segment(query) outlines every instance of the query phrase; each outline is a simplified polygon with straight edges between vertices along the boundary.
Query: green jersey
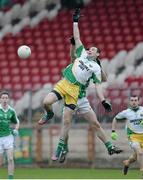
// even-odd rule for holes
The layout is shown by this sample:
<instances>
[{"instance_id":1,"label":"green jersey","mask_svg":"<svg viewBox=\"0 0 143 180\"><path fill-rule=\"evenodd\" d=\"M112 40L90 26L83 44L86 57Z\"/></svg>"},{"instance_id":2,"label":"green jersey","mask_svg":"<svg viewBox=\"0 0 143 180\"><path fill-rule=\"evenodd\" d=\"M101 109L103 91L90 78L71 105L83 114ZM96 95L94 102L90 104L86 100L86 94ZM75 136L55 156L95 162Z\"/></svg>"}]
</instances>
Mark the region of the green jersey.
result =
<instances>
[{"instance_id":1,"label":"green jersey","mask_svg":"<svg viewBox=\"0 0 143 180\"><path fill-rule=\"evenodd\" d=\"M16 114L15 110L10 106L9 105L7 110L4 110L1 105L0 106L0 137L7 136L11 134L11 130L10 125L12 123L17 124L19 121Z\"/></svg>"}]
</instances>

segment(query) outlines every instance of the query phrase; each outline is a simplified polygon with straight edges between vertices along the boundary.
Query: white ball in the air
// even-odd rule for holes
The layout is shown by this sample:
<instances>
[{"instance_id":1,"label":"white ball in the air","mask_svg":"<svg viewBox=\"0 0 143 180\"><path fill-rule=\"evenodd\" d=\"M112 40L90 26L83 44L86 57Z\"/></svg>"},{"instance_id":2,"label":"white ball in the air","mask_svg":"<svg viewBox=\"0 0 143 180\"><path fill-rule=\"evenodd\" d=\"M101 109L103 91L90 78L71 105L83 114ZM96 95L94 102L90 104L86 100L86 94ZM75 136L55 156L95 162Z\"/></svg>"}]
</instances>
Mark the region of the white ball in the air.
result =
<instances>
[{"instance_id":1,"label":"white ball in the air","mask_svg":"<svg viewBox=\"0 0 143 180\"><path fill-rule=\"evenodd\" d=\"M30 46L29 48L27 45L23 45L19 47L17 51L18 55L21 59L27 59L29 56L30 58L31 52Z\"/></svg>"}]
</instances>

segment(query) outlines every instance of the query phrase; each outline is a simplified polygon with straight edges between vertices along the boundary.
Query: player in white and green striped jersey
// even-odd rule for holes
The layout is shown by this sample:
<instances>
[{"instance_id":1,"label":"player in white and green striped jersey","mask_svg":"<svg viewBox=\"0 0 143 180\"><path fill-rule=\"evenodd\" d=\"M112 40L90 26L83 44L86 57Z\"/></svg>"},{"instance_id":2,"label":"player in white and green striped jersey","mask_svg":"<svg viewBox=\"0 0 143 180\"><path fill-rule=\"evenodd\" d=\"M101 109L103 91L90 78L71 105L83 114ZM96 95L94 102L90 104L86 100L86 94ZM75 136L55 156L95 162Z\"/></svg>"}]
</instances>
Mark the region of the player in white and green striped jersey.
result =
<instances>
[{"instance_id":1,"label":"player in white and green striped jersey","mask_svg":"<svg viewBox=\"0 0 143 180\"><path fill-rule=\"evenodd\" d=\"M116 131L116 126L117 120L119 121L126 120L126 130L129 143L134 152L129 158L129 159L124 161L124 173L126 176L128 169L129 165L133 162L137 160L139 164L140 168L140 171L143 178L143 106L139 106L139 96L137 95L131 95L129 99L129 108L126 109L118 113L114 118L112 124L112 132L111 136L113 140L116 140L118 136L117 132Z\"/></svg>"},{"instance_id":2,"label":"player in white and green striped jersey","mask_svg":"<svg viewBox=\"0 0 143 180\"><path fill-rule=\"evenodd\" d=\"M0 94L0 165L2 165L3 159L3 155L4 151L6 152L8 163L8 179L13 179L14 171L14 136L17 136L18 134L19 125L19 121L16 114L15 110L8 104L9 102L9 96L8 92L4 91L3 90ZM12 122L14 125L15 123L15 128L12 130L10 126Z\"/></svg>"},{"instance_id":3,"label":"player in white and green striped jersey","mask_svg":"<svg viewBox=\"0 0 143 180\"><path fill-rule=\"evenodd\" d=\"M99 54L98 49L95 47L91 47L88 52L85 49L83 45L80 40L79 31L77 22L75 22L75 16L79 16L78 15L79 12L75 11L75 15L73 17L74 22L73 23L73 32L76 44L77 58L74 63L67 66L65 70L63 75L63 79L58 82L55 87L54 90L45 97L43 103L44 108L46 112L45 113L39 121L38 124L42 125L48 122L48 120L52 118L53 117L52 104L59 100L59 99L63 99L65 103L65 111L68 121L71 121L73 112L77 106L77 102L81 86L86 85L87 81L92 77L96 83L101 83L101 70L100 66L96 63L96 59Z\"/></svg>"},{"instance_id":4,"label":"player in white and green striped jersey","mask_svg":"<svg viewBox=\"0 0 143 180\"><path fill-rule=\"evenodd\" d=\"M96 133L99 138L105 145L109 154L111 155L116 153L117 154L123 151L113 145L109 139L109 137L105 134L104 129L103 129L98 121L95 113L91 107L89 102L86 96L86 92L88 85L89 87L90 78L89 81L87 81L86 85L81 86L78 100L77 105L76 112L81 115L93 126L96 131ZM68 152L68 135L65 142L62 138L62 137L60 138L59 143L57 147L56 153L53 154L52 159L54 161L59 160L60 163L63 163L65 160L66 156ZM91 76L91 81L92 79L94 83L98 94L100 95L100 99L106 111L108 111L108 112L112 110L110 103L107 102L101 92L102 92L102 89L100 84L96 84L96 82ZM73 63L76 58L75 48L75 44L74 37L71 38L71 43L72 45L70 49L70 55L72 63ZM101 69L102 81L106 81L106 76L102 68ZM97 62L100 66L101 67L100 61L97 57ZM64 128L64 123L63 125L63 130ZM102 98L101 96L102 94Z\"/></svg>"}]
</instances>

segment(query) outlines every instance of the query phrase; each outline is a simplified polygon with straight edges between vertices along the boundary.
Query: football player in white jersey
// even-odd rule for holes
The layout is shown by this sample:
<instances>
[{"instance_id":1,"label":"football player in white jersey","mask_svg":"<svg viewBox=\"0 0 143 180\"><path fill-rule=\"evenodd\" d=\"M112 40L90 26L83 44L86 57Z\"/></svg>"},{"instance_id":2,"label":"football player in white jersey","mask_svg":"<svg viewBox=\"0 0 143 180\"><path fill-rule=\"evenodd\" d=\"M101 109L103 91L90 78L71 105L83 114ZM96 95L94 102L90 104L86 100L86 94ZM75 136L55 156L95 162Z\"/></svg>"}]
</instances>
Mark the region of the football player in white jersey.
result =
<instances>
[{"instance_id":1,"label":"football player in white jersey","mask_svg":"<svg viewBox=\"0 0 143 180\"><path fill-rule=\"evenodd\" d=\"M64 123L68 124L67 125L71 122L73 113L77 105L77 102L80 91L81 86L85 85L90 78L92 77L94 81L95 82L100 84L101 82L101 70L100 66L96 63L96 59L99 54L98 49L95 47L91 47L87 53L80 39L78 24L80 13L79 9L76 9L73 16L73 32L75 40L76 52L77 50L78 57L75 61L75 62L66 67L64 72L63 75L63 79L60 80L55 86L54 90L47 95L44 99L43 102L43 106L45 110L45 113L39 121L37 124L42 125L46 123L51 119L53 118L54 114L52 110L52 104L59 100L63 99L65 104L64 114L63 117Z\"/></svg>"},{"instance_id":2,"label":"football player in white jersey","mask_svg":"<svg viewBox=\"0 0 143 180\"><path fill-rule=\"evenodd\" d=\"M76 9L73 16L73 33L75 41L75 43L77 58L74 63L71 64L65 68L63 75L63 79L57 83L53 91L46 96L43 102L43 105L46 111L42 118L41 118L38 123L42 125L48 122L53 117L54 113L53 113L51 105L55 102L62 99L64 100L65 106L63 114L63 120L64 126L67 128L62 129L62 131L61 136L64 142L66 137L67 138L69 130L71 125L72 117L74 111L77 105L77 103L81 88L83 86L92 78L93 80L96 84L100 84L101 82L101 67L97 64L96 60L99 55L99 51L97 47L91 47L87 52L85 49L80 39L79 29L78 26L78 22L80 14L80 10ZM98 93L102 96L100 92Z\"/></svg>"},{"instance_id":3,"label":"football player in white jersey","mask_svg":"<svg viewBox=\"0 0 143 180\"><path fill-rule=\"evenodd\" d=\"M112 144L108 137L105 133L104 129L101 126L97 119L96 115L89 102L86 96L86 92L88 85L89 87L89 81L86 85L81 88L81 92L80 92L77 104L77 108L75 109L76 113L81 115L82 116L92 125L96 132L97 136L105 145L109 154L109 155L116 154L117 154L123 151L122 150ZM62 137L59 140L59 142L55 153L53 154L52 159L54 161L58 160L61 164L62 163L65 161L66 156L68 152L68 135L65 142ZM109 102L105 100L105 97L103 96L101 85L95 83L95 87L98 95L101 101L103 106L107 112L109 112L113 109L112 108ZM71 43L70 52L71 61L73 64L76 58L75 47L75 41L73 36L71 39ZM101 71L102 81L103 82L107 81L106 75L101 67ZM98 64L101 66L100 60L98 59L96 59ZM66 129L66 127L63 123L63 129Z\"/></svg>"},{"instance_id":4,"label":"football player in white jersey","mask_svg":"<svg viewBox=\"0 0 143 180\"><path fill-rule=\"evenodd\" d=\"M117 132L116 131L116 126L117 120L121 120L124 119L126 120L126 124L127 136L131 147L134 151L134 153L129 159L124 161L124 174L127 174L128 168L130 164L131 163L137 160L139 164L141 174L143 175L143 107L141 106L139 106L139 97L135 95L131 95L129 99L129 108L118 113L113 120L112 125L112 131L111 138L114 140L116 140L118 136Z\"/></svg>"}]
</instances>

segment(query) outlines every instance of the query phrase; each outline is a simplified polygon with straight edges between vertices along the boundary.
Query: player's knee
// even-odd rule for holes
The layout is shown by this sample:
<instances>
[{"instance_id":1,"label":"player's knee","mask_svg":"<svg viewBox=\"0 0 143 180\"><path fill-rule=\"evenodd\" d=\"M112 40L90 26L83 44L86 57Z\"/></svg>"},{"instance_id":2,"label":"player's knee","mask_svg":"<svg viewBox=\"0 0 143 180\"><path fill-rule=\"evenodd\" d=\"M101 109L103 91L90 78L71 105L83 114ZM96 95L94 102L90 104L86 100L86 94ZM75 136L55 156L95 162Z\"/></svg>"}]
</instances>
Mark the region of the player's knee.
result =
<instances>
[{"instance_id":1,"label":"player's knee","mask_svg":"<svg viewBox=\"0 0 143 180\"><path fill-rule=\"evenodd\" d=\"M50 105L52 105L56 100L56 95L54 93L50 93L44 98L43 103L43 105L44 107Z\"/></svg>"},{"instance_id":2,"label":"player's knee","mask_svg":"<svg viewBox=\"0 0 143 180\"><path fill-rule=\"evenodd\" d=\"M12 156L8 157L8 163L13 163L14 160Z\"/></svg>"},{"instance_id":3,"label":"player's knee","mask_svg":"<svg viewBox=\"0 0 143 180\"><path fill-rule=\"evenodd\" d=\"M48 100L47 96L43 101L43 106L49 105L53 103L52 102L50 98Z\"/></svg>"},{"instance_id":4,"label":"player's knee","mask_svg":"<svg viewBox=\"0 0 143 180\"><path fill-rule=\"evenodd\" d=\"M101 128L100 123L96 122L94 122L92 126L94 129L99 130Z\"/></svg>"},{"instance_id":5,"label":"player's knee","mask_svg":"<svg viewBox=\"0 0 143 180\"><path fill-rule=\"evenodd\" d=\"M50 106L50 102L46 99L44 99L43 102L43 107L46 108L48 106Z\"/></svg>"},{"instance_id":6,"label":"player's knee","mask_svg":"<svg viewBox=\"0 0 143 180\"><path fill-rule=\"evenodd\" d=\"M64 123L63 121L64 126L69 127L71 124L71 120L69 119L64 119Z\"/></svg>"}]
</instances>

